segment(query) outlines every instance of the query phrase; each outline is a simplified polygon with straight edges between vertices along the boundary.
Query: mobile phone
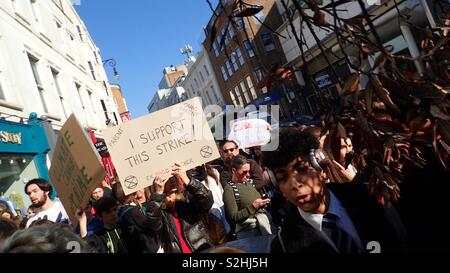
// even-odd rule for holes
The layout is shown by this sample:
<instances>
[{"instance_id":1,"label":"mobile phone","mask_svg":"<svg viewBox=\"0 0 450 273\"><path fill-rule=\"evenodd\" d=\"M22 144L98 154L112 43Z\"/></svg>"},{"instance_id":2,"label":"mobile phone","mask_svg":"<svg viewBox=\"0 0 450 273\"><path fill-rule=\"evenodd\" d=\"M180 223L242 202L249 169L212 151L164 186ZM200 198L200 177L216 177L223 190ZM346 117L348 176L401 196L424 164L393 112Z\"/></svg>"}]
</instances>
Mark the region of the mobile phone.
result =
<instances>
[{"instance_id":1,"label":"mobile phone","mask_svg":"<svg viewBox=\"0 0 450 273\"><path fill-rule=\"evenodd\" d=\"M344 166L342 166L346 169L348 168L349 164L351 164L352 161L354 157L354 153L352 152L348 153L347 153L344 158L345 162L344 161Z\"/></svg>"}]
</instances>

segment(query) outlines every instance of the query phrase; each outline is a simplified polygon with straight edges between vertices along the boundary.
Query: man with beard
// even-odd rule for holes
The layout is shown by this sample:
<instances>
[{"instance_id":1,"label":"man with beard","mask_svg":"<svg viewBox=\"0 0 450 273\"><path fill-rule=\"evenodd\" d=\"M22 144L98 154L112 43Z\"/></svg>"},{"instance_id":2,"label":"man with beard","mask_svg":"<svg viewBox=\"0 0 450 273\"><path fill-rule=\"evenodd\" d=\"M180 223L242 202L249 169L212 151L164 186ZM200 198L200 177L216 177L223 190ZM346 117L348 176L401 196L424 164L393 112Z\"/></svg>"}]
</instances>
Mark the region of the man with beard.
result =
<instances>
[{"instance_id":1,"label":"man with beard","mask_svg":"<svg viewBox=\"0 0 450 273\"><path fill-rule=\"evenodd\" d=\"M25 186L25 192L29 197L33 207L35 208L35 215L27 221L26 228L28 228L33 221L44 219L57 223L70 223L69 218L62 204L59 200L51 200L50 197L53 191L52 186L45 180L41 178L37 178L29 181Z\"/></svg>"}]
</instances>

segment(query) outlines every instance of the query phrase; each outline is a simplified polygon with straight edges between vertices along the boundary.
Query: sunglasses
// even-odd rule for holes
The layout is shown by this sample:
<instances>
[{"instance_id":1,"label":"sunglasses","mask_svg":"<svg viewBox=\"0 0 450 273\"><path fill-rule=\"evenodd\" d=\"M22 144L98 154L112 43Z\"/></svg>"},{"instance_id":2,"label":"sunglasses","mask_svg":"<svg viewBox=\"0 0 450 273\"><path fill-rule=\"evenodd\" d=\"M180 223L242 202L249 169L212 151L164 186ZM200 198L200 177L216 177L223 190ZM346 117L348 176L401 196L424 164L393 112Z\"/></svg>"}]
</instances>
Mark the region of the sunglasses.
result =
<instances>
[{"instance_id":1,"label":"sunglasses","mask_svg":"<svg viewBox=\"0 0 450 273\"><path fill-rule=\"evenodd\" d=\"M235 152L233 151L237 149L235 148L231 148L229 149L223 149L223 152L226 153L231 152Z\"/></svg>"}]
</instances>

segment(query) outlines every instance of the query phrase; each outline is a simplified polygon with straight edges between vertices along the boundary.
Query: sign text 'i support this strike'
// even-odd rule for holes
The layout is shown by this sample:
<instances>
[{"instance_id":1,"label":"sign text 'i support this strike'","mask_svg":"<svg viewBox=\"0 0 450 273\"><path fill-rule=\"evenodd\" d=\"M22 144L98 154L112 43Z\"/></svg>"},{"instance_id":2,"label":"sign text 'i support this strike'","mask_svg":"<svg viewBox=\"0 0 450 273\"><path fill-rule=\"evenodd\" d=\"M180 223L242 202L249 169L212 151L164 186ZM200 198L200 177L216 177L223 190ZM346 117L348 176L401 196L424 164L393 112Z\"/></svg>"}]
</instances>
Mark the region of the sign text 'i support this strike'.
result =
<instances>
[{"instance_id":1,"label":"sign text 'i support this strike'","mask_svg":"<svg viewBox=\"0 0 450 273\"><path fill-rule=\"evenodd\" d=\"M150 155L148 154L162 155L166 153L169 153L187 145L192 142L192 138L191 132L184 132L185 128L189 128L188 124L182 124L187 120L183 119L178 120L162 126L160 126L150 131L140 134L138 140L139 144L145 145L162 139L165 141L154 146L154 150L152 154L145 150L127 157L125 159L130 167L138 166L139 165L150 160ZM135 147L135 143L132 139L128 139L131 148L134 149ZM171 139L167 139L170 135Z\"/></svg>"}]
</instances>

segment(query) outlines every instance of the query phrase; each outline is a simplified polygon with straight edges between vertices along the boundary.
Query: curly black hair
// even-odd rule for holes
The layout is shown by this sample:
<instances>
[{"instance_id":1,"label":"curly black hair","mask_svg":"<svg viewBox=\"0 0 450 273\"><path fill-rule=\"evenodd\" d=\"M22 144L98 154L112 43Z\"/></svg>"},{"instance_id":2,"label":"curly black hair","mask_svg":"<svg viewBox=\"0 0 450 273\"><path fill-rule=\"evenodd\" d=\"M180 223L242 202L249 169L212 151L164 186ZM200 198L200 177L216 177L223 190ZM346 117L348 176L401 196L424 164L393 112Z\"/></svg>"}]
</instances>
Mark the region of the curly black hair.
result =
<instances>
[{"instance_id":1,"label":"curly black hair","mask_svg":"<svg viewBox=\"0 0 450 273\"><path fill-rule=\"evenodd\" d=\"M274 151L267 151L263 152L263 161L264 165L271 169L275 169L284 167L288 165L291 161L300 156L305 157L309 155L311 149L315 149L319 148L320 144L318 139L311 134L307 132L303 132L293 128L284 128L280 130L279 139L279 144L278 148Z\"/></svg>"},{"instance_id":2,"label":"curly black hair","mask_svg":"<svg viewBox=\"0 0 450 273\"><path fill-rule=\"evenodd\" d=\"M27 182L24 189L25 193L28 195L27 189L30 185L35 184L43 191L45 192L49 192L49 196L51 196L53 192L53 189L51 185L47 180L40 178L35 178L37 179L33 179Z\"/></svg>"}]
</instances>

